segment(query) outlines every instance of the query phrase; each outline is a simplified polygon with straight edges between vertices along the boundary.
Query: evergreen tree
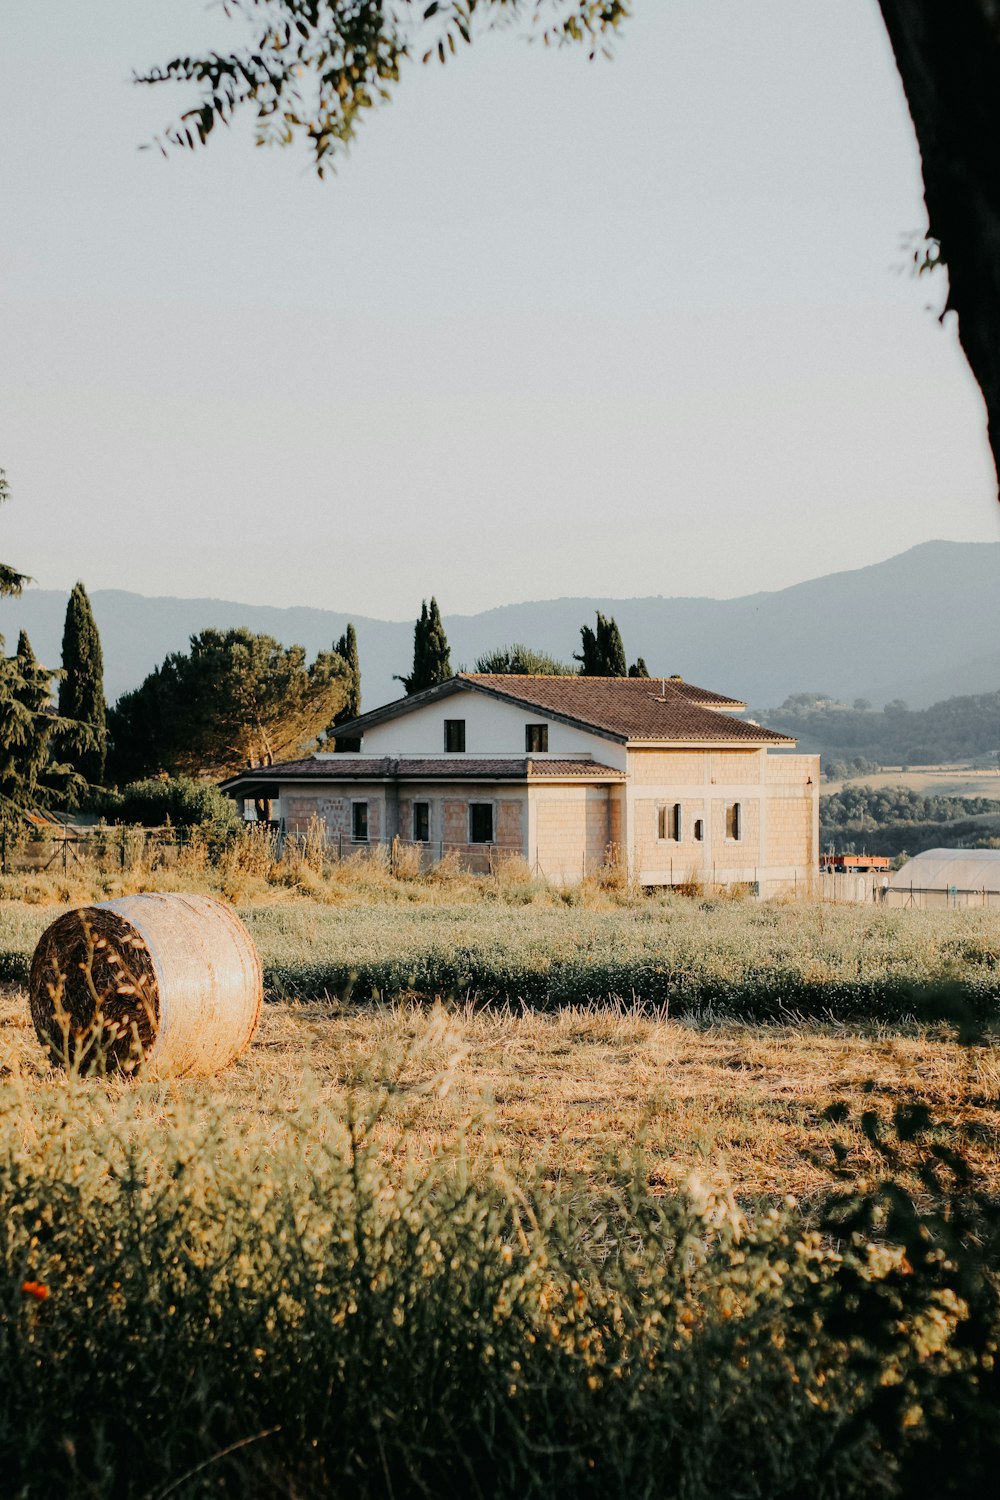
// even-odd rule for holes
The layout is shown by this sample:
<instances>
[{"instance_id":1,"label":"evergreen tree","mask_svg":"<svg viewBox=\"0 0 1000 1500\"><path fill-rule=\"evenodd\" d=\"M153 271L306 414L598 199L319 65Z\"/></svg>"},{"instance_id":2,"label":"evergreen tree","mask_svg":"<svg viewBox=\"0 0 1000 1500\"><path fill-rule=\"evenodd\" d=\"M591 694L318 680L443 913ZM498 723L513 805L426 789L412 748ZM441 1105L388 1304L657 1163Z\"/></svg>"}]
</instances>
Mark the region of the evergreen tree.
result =
<instances>
[{"instance_id":1,"label":"evergreen tree","mask_svg":"<svg viewBox=\"0 0 1000 1500\"><path fill-rule=\"evenodd\" d=\"M623 643L619 629L613 617L606 617L598 611L596 618L596 631L585 625L581 629L582 652L573 658L581 663L579 671L581 676L600 676L625 677L628 673Z\"/></svg>"},{"instance_id":2,"label":"evergreen tree","mask_svg":"<svg viewBox=\"0 0 1000 1500\"><path fill-rule=\"evenodd\" d=\"M436 598L432 597L429 608L426 601L422 602L421 614L415 624L413 668L409 677L397 675L395 679L402 682L408 696L446 681L453 676L449 648Z\"/></svg>"},{"instance_id":3,"label":"evergreen tree","mask_svg":"<svg viewBox=\"0 0 1000 1500\"><path fill-rule=\"evenodd\" d=\"M86 725L91 732L91 748L69 753L69 757L84 780L91 785L101 785L104 778L107 739L103 657L100 639L87 594L82 583L78 582L72 590L67 607L62 644L63 675L59 688L59 713L63 717Z\"/></svg>"},{"instance_id":4,"label":"evergreen tree","mask_svg":"<svg viewBox=\"0 0 1000 1500\"><path fill-rule=\"evenodd\" d=\"M343 706L334 718L328 732L335 741L336 752L358 751L361 743L359 739L337 735L337 726L355 720L361 714L361 676L356 634L353 624L348 622L346 630L334 646L334 650L347 664L349 675L348 693Z\"/></svg>"},{"instance_id":5,"label":"evergreen tree","mask_svg":"<svg viewBox=\"0 0 1000 1500\"><path fill-rule=\"evenodd\" d=\"M572 668L543 652L538 651L521 643L515 643L508 647L503 647L479 657L475 664L475 672L503 675L538 675L555 676L572 675Z\"/></svg>"},{"instance_id":6,"label":"evergreen tree","mask_svg":"<svg viewBox=\"0 0 1000 1500\"><path fill-rule=\"evenodd\" d=\"M602 675L599 663L597 639L596 632L586 624L581 627L581 652L574 655L574 660L580 662L579 674L583 676L593 676Z\"/></svg>"},{"instance_id":7,"label":"evergreen tree","mask_svg":"<svg viewBox=\"0 0 1000 1500\"><path fill-rule=\"evenodd\" d=\"M72 766L52 759L52 744L56 738L63 743L83 747L89 739L90 730L58 716L53 710L51 688L53 672L37 662L26 633L22 630L14 657L0 656L0 822L16 821L24 810L60 804L70 794L82 789L82 782Z\"/></svg>"},{"instance_id":8,"label":"evergreen tree","mask_svg":"<svg viewBox=\"0 0 1000 1500\"><path fill-rule=\"evenodd\" d=\"M323 652L309 665L303 646L284 647L273 638L241 628L224 631L208 628L191 637L189 653L171 653L139 687L121 696L109 714L111 738L110 770L119 784L143 779L163 769L171 774L231 775L247 766L261 766L297 756L313 746L340 709L349 686L345 661L335 652Z\"/></svg>"},{"instance_id":9,"label":"evergreen tree","mask_svg":"<svg viewBox=\"0 0 1000 1500\"><path fill-rule=\"evenodd\" d=\"M598 644L603 664L603 675L618 677L627 676L627 663L623 643L618 626L613 618L605 618L598 613Z\"/></svg>"},{"instance_id":10,"label":"evergreen tree","mask_svg":"<svg viewBox=\"0 0 1000 1500\"><path fill-rule=\"evenodd\" d=\"M26 583L31 581L27 575L23 575L9 565L0 563L0 597L19 597ZM10 498L10 492L5 471L0 467L0 505Z\"/></svg>"},{"instance_id":11,"label":"evergreen tree","mask_svg":"<svg viewBox=\"0 0 1000 1500\"><path fill-rule=\"evenodd\" d=\"M639 656L633 665L628 668L628 677L636 679L648 679L650 675L643 657Z\"/></svg>"}]
</instances>

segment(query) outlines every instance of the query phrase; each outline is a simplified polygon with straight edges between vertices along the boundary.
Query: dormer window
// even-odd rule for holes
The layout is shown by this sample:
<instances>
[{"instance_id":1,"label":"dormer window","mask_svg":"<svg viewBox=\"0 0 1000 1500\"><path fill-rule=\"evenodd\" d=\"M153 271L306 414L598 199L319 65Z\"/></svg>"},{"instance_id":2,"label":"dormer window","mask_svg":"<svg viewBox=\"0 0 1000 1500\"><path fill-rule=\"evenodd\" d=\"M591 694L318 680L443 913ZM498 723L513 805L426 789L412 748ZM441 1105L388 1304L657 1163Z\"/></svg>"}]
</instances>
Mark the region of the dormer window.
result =
<instances>
[{"instance_id":1,"label":"dormer window","mask_svg":"<svg viewBox=\"0 0 1000 1500\"><path fill-rule=\"evenodd\" d=\"M548 724L542 723L530 723L525 725L525 747L527 753L543 754L548 752Z\"/></svg>"},{"instance_id":2,"label":"dormer window","mask_svg":"<svg viewBox=\"0 0 1000 1500\"><path fill-rule=\"evenodd\" d=\"M463 753L466 748L466 721L457 719L445 719L444 724L444 748L446 753Z\"/></svg>"}]
</instances>

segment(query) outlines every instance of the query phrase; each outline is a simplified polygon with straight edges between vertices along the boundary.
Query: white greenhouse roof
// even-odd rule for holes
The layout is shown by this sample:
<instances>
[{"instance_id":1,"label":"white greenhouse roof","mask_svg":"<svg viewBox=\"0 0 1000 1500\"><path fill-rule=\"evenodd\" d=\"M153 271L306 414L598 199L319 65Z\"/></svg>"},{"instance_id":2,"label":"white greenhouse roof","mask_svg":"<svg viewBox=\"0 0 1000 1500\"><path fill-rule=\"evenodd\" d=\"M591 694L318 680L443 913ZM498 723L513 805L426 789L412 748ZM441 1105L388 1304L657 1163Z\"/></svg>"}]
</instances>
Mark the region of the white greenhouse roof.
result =
<instances>
[{"instance_id":1,"label":"white greenhouse roof","mask_svg":"<svg viewBox=\"0 0 1000 1500\"><path fill-rule=\"evenodd\" d=\"M911 887L915 890L947 890L951 888L961 891L1000 891L1000 849L960 849L934 848L916 855L891 877L890 889L905 891Z\"/></svg>"}]
</instances>

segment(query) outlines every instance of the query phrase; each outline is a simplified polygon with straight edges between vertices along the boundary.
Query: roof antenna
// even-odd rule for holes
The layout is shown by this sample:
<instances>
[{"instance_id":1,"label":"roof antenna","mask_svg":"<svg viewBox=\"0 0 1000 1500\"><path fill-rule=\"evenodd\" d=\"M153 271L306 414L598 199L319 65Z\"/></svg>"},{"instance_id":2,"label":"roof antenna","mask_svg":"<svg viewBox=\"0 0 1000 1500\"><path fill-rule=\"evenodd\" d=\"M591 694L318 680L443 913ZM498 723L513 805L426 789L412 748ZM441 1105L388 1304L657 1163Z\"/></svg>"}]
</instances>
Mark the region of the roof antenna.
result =
<instances>
[{"instance_id":1,"label":"roof antenna","mask_svg":"<svg viewBox=\"0 0 1000 1500\"><path fill-rule=\"evenodd\" d=\"M665 679L661 678L661 698L665 698Z\"/></svg>"}]
</instances>

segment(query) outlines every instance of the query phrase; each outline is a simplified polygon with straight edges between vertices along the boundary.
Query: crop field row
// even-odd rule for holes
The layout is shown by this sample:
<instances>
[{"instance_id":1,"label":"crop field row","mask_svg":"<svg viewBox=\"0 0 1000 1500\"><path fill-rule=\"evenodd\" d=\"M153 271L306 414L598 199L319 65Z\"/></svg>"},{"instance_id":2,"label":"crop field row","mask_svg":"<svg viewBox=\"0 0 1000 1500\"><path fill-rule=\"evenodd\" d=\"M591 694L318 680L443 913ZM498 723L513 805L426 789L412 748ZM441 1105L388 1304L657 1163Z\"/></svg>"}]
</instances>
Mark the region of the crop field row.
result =
<instances>
[{"instance_id":1,"label":"crop field row","mask_svg":"<svg viewBox=\"0 0 1000 1500\"><path fill-rule=\"evenodd\" d=\"M269 998L387 1000L412 995L546 1008L614 1002L649 1007L677 1016L723 1016L763 1021L799 1017L892 1023L915 1015L933 1018L920 991L943 985L982 1021L994 1017L1000 992L1000 925L990 912L924 912L845 907L702 903L676 898L606 910L509 904L328 906L304 900L240 909L261 953ZM55 910L8 901L0 905L0 977L23 982L34 945Z\"/></svg>"}]
</instances>

